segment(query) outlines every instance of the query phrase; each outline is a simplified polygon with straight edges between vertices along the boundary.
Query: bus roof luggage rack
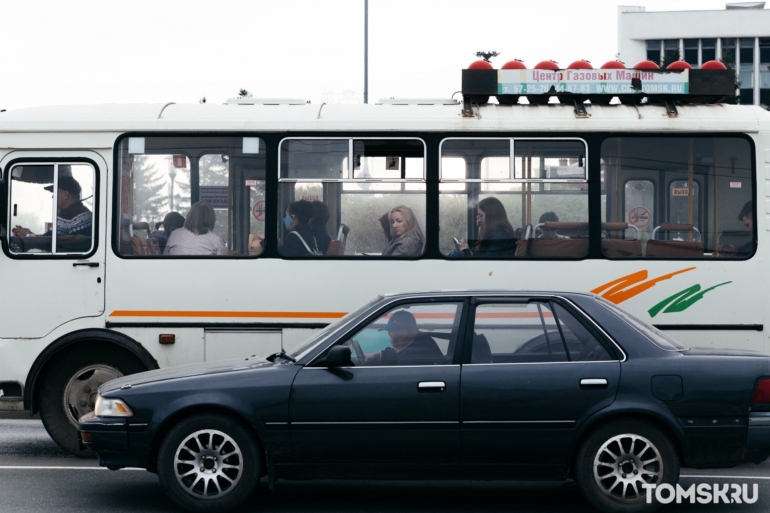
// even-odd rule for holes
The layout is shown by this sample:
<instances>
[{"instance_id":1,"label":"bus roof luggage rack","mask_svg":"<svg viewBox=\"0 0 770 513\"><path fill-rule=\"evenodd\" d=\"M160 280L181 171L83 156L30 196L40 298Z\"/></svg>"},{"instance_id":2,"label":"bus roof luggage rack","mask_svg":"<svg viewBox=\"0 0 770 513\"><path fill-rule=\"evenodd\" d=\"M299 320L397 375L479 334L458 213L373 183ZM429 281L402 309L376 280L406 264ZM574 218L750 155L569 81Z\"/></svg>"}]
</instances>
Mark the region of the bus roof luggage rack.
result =
<instances>
[{"instance_id":1,"label":"bus roof luggage rack","mask_svg":"<svg viewBox=\"0 0 770 513\"><path fill-rule=\"evenodd\" d=\"M376 102L376 105L455 105L460 104L458 100L451 98L447 99L443 98L391 98L387 99L381 99Z\"/></svg>"},{"instance_id":2,"label":"bus roof luggage rack","mask_svg":"<svg viewBox=\"0 0 770 513\"><path fill-rule=\"evenodd\" d=\"M576 117L589 117L584 105L585 101L600 105L609 105L613 98L618 98L620 103L633 105L644 103L665 105L669 116L676 117L676 104L704 104L719 103L736 92L735 71L730 69L625 69L463 69L462 74L463 116L474 117L472 106L486 104L491 96L495 96L501 105L515 105L523 95L530 104L545 105L555 96L560 103L574 105Z\"/></svg>"},{"instance_id":3,"label":"bus roof luggage rack","mask_svg":"<svg viewBox=\"0 0 770 513\"><path fill-rule=\"evenodd\" d=\"M310 103L310 100L291 98L230 98L232 99L227 99L225 104L230 105L304 105Z\"/></svg>"}]
</instances>

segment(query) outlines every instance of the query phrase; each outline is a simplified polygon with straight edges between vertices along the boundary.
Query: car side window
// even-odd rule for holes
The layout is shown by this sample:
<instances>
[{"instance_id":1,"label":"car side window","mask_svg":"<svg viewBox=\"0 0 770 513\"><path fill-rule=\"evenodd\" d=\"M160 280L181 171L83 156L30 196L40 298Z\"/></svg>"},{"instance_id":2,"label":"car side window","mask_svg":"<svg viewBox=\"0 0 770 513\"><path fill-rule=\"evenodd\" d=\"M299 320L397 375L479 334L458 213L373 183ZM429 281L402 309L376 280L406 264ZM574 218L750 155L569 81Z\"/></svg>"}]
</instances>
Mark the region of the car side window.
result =
<instances>
[{"instance_id":1,"label":"car side window","mask_svg":"<svg viewBox=\"0 0 770 513\"><path fill-rule=\"evenodd\" d=\"M460 317L462 310L462 303L448 302L446 303L426 303L401 305L391 309L360 330L343 344L350 347L352 359L355 366L400 366L423 365L451 365L458 335Z\"/></svg>"},{"instance_id":2,"label":"car side window","mask_svg":"<svg viewBox=\"0 0 770 513\"><path fill-rule=\"evenodd\" d=\"M548 302L530 302L528 303L503 303L478 305L476 309L471 352L471 363L517 363L567 361L568 357L551 307Z\"/></svg>"},{"instance_id":3,"label":"car side window","mask_svg":"<svg viewBox=\"0 0 770 513\"><path fill-rule=\"evenodd\" d=\"M565 342L569 352L570 361L606 361L615 359L590 331L570 313L560 305L554 303L553 308L557 318L560 330L564 337Z\"/></svg>"}]
</instances>

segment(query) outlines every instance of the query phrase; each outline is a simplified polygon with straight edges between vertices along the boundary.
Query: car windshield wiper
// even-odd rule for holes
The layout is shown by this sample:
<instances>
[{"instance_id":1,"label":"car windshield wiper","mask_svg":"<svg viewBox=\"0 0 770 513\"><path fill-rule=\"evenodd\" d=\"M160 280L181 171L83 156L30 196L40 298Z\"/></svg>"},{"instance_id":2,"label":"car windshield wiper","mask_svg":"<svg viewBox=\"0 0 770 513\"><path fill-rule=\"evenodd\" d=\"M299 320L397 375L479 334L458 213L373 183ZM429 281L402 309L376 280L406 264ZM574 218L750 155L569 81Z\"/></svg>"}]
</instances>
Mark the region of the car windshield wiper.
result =
<instances>
[{"instance_id":1,"label":"car windshield wiper","mask_svg":"<svg viewBox=\"0 0 770 513\"><path fill-rule=\"evenodd\" d=\"M271 362L275 362L276 359L280 358L289 361L293 363L296 363L296 361L293 357L289 356L283 349L281 351L270 355L266 359Z\"/></svg>"}]
</instances>

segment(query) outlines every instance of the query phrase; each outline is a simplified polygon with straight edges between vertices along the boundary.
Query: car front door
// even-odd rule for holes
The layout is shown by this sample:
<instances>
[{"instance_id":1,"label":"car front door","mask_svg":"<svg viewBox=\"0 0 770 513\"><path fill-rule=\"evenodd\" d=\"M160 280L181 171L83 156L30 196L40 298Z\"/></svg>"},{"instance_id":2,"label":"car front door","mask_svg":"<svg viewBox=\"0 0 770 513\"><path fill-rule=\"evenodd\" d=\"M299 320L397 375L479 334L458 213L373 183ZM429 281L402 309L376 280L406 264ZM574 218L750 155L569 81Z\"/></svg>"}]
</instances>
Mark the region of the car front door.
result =
<instances>
[{"instance_id":1,"label":"car front door","mask_svg":"<svg viewBox=\"0 0 770 513\"><path fill-rule=\"evenodd\" d=\"M291 439L297 463L313 465L388 464L427 465L460 463L459 407L460 393L460 372L459 357L455 355L464 302L443 301L400 304L378 315L361 329L340 339L337 344L351 346L353 365L332 368L307 366L299 372L293 384L289 410Z\"/></svg>"},{"instance_id":2,"label":"car front door","mask_svg":"<svg viewBox=\"0 0 770 513\"><path fill-rule=\"evenodd\" d=\"M469 320L474 326L468 332L462 372L461 405L463 460L466 464L504 466L513 473L520 471L532 477L562 472L566 468L569 446L581 422L595 412L611 404L614 400L620 374L620 365L614 350L579 312L567 303L547 298L522 298L515 301L480 301L472 307Z\"/></svg>"}]
</instances>

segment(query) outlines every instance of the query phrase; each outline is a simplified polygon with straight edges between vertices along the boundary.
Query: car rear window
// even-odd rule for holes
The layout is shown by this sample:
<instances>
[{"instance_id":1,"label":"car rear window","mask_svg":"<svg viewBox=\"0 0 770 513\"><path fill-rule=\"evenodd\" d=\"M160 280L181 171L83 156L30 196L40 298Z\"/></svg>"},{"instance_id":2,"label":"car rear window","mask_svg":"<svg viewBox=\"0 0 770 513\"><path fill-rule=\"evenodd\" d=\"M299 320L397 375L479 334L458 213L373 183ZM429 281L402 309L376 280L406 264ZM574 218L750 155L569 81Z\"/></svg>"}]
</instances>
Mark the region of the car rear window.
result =
<instances>
[{"instance_id":1,"label":"car rear window","mask_svg":"<svg viewBox=\"0 0 770 513\"><path fill-rule=\"evenodd\" d=\"M656 328L634 316L610 302L600 297L594 298L603 306L614 313L632 327L651 341L655 345L659 348L666 351L682 351L688 349Z\"/></svg>"}]
</instances>

